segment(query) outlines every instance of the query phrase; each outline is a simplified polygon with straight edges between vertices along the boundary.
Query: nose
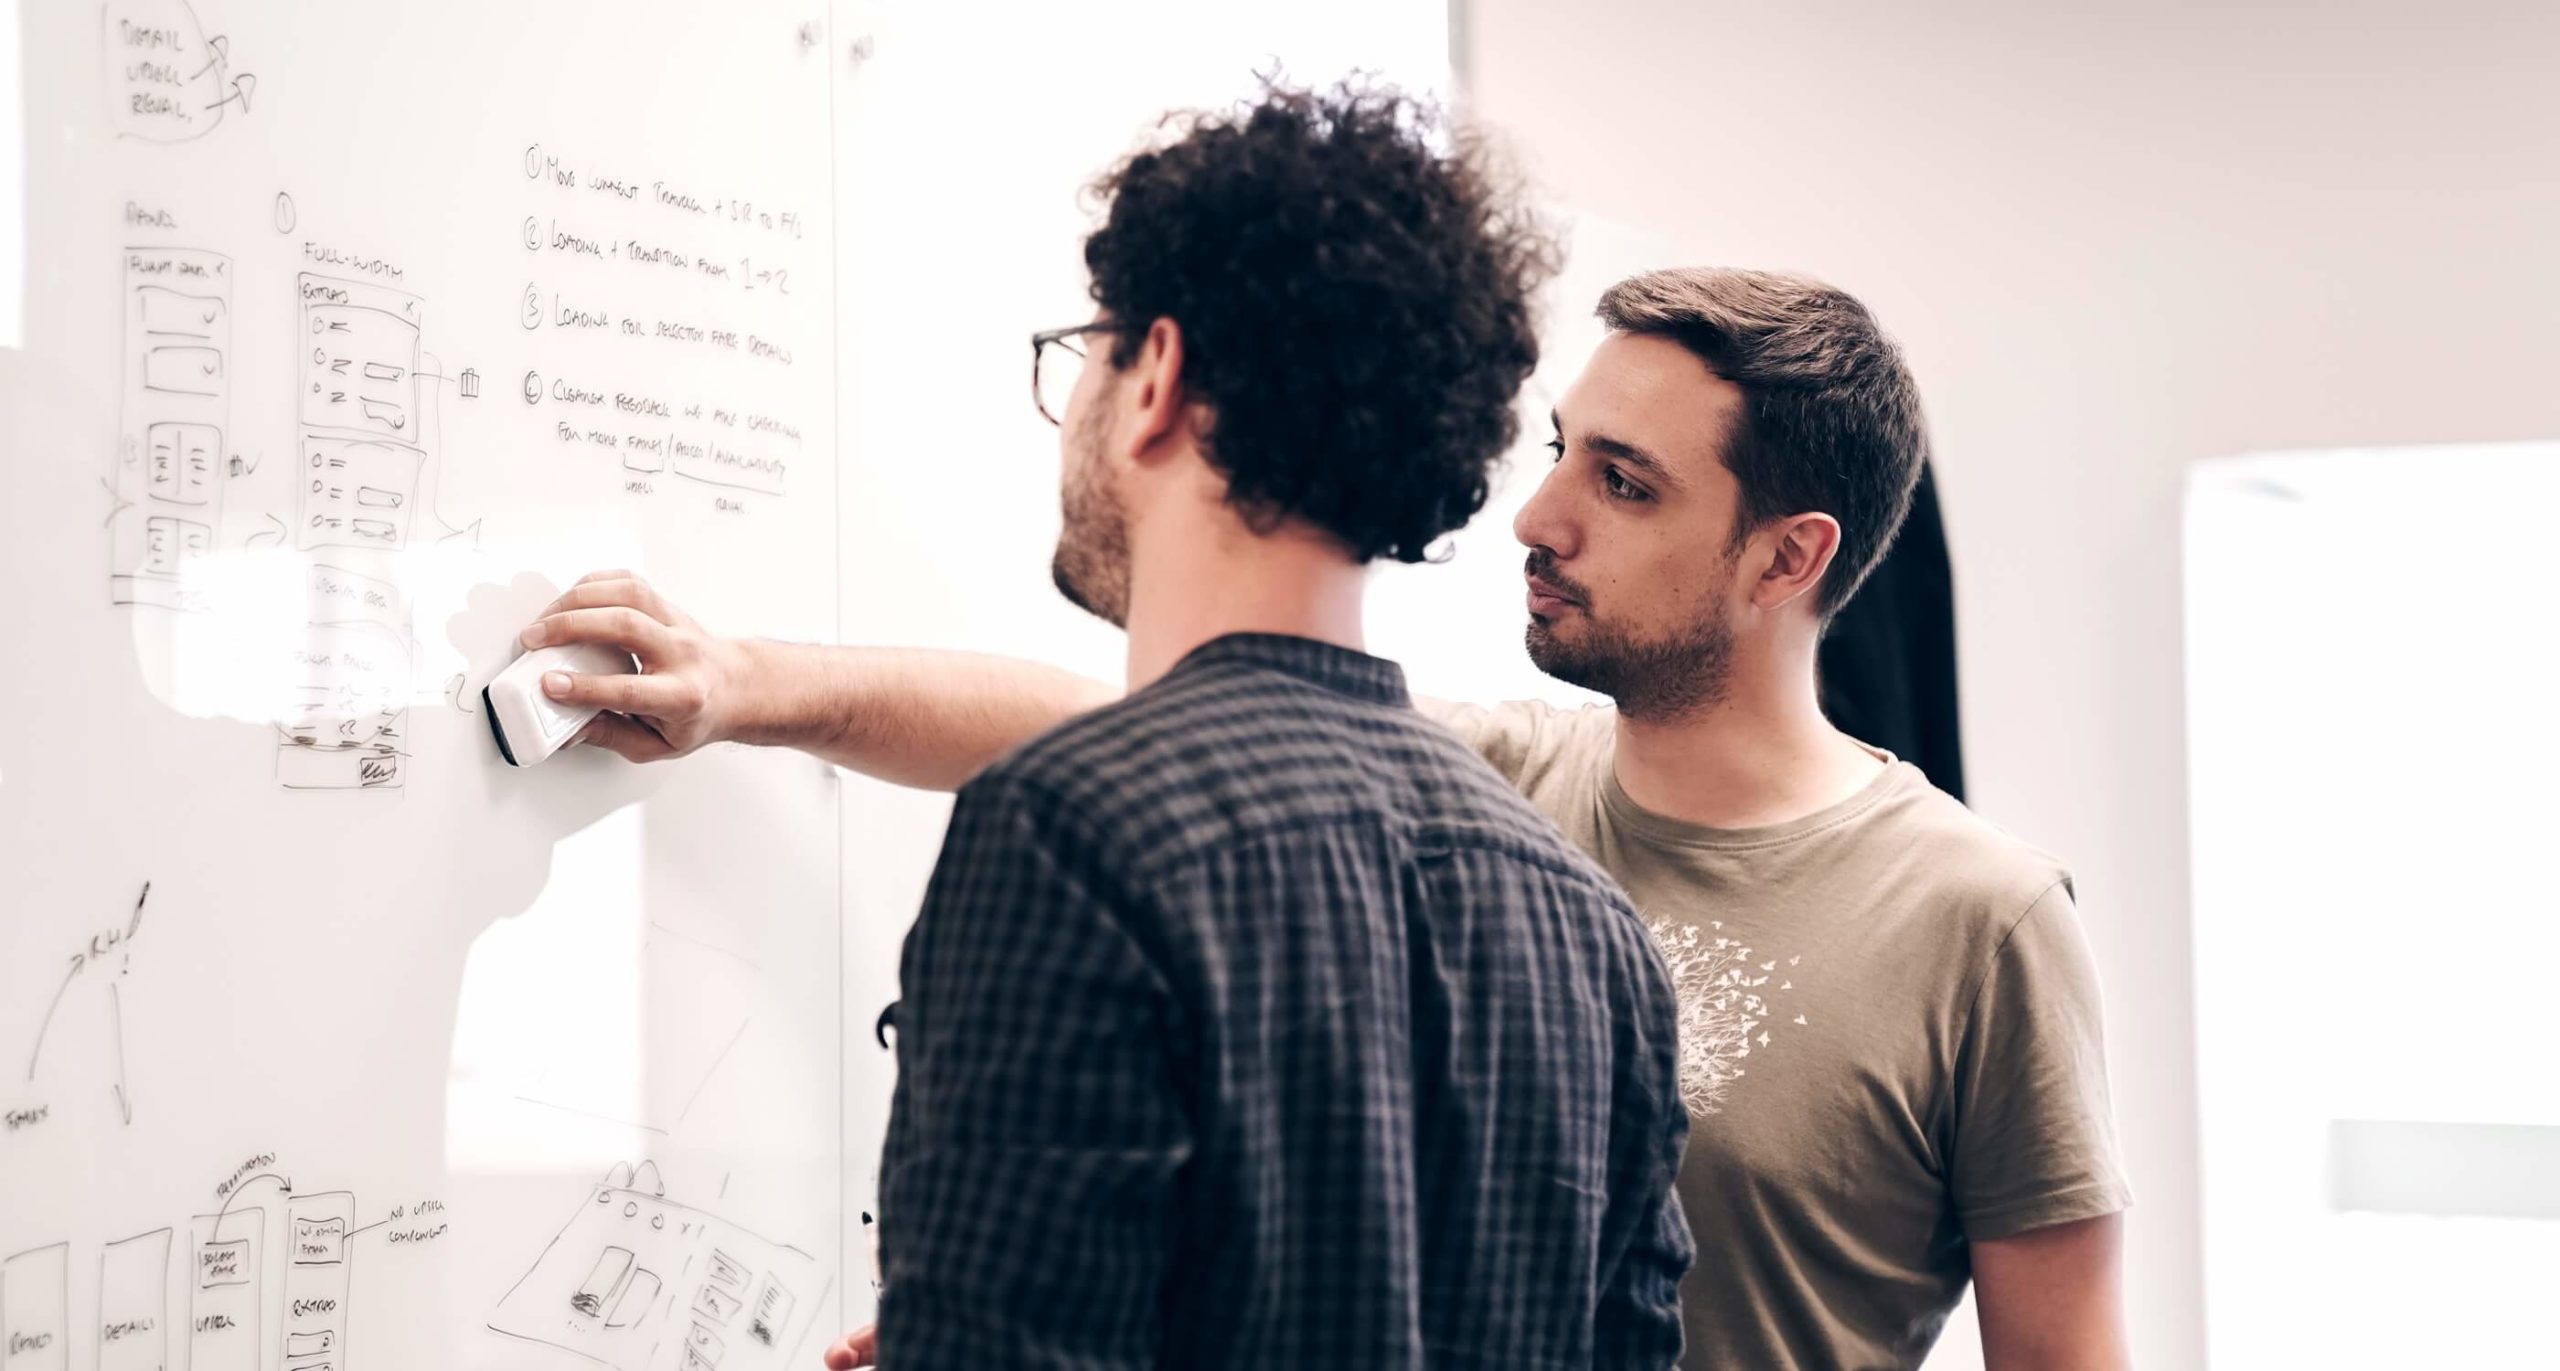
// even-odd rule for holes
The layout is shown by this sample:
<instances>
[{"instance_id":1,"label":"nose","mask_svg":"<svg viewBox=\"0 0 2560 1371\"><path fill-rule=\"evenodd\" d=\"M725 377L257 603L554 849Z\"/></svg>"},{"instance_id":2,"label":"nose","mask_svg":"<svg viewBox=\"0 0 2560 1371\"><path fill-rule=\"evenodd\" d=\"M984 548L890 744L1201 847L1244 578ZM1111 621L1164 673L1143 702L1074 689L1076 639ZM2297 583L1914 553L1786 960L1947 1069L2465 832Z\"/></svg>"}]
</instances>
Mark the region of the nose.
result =
<instances>
[{"instance_id":1,"label":"nose","mask_svg":"<svg viewBox=\"0 0 2560 1371\"><path fill-rule=\"evenodd\" d=\"M1564 468L1560 464L1550 470L1531 497L1516 514L1513 524L1515 538L1523 545L1533 548L1544 547L1559 559L1569 559L1577 549L1574 523L1565 507L1567 503L1560 481Z\"/></svg>"}]
</instances>

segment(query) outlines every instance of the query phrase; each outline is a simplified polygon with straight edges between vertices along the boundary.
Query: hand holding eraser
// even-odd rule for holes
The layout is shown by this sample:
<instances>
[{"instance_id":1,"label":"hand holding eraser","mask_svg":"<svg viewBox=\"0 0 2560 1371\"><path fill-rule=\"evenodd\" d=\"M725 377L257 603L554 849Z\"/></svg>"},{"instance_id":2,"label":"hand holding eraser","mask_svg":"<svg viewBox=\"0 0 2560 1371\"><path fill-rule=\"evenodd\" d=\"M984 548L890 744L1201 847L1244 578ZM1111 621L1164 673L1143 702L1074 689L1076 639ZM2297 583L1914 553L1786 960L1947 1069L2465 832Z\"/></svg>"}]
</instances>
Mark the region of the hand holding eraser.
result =
<instances>
[{"instance_id":1,"label":"hand holding eraser","mask_svg":"<svg viewBox=\"0 0 2560 1371\"><path fill-rule=\"evenodd\" d=\"M637 667L631 655L611 646L580 643L526 650L505 668L481 691L491 729L503 758L512 766L532 766L559 751L598 710L596 706L571 704L550 699L541 688L545 672L560 671L592 675L631 674Z\"/></svg>"}]
</instances>

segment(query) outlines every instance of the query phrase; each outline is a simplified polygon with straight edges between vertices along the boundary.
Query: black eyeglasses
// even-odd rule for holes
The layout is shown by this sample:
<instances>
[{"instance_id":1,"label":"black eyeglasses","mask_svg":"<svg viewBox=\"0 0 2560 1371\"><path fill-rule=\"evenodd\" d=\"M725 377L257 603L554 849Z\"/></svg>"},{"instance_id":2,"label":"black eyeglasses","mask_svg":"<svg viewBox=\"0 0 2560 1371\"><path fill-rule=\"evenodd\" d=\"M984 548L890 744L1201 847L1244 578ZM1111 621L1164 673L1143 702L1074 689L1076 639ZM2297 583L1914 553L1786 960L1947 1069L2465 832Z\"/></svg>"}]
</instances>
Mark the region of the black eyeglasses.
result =
<instances>
[{"instance_id":1,"label":"black eyeglasses","mask_svg":"<svg viewBox=\"0 0 2560 1371\"><path fill-rule=\"evenodd\" d=\"M1053 343L1080 362L1088 355L1078 339L1090 334L1115 331L1119 325L1109 322L1094 322L1036 333L1030 337L1034 356L1032 379L1033 398L1040 413L1054 425L1063 425L1062 417L1080 368L1066 367L1050 370L1044 369L1044 358Z\"/></svg>"}]
</instances>

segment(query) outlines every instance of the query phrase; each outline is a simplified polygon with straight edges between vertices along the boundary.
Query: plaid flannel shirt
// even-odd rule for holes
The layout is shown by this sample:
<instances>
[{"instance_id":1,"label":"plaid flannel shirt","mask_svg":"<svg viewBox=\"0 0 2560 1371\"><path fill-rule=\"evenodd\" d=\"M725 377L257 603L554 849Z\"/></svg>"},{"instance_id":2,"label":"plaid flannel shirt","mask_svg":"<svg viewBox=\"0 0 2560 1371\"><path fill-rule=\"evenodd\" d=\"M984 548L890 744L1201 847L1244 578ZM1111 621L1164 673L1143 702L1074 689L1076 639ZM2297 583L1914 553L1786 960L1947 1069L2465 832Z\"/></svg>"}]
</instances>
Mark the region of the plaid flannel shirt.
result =
<instances>
[{"instance_id":1,"label":"plaid flannel shirt","mask_svg":"<svg viewBox=\"0 0 2560 1371\"><path fill-rule=\"evenodd\" d=\"M1206 645L1155 685L1039 739L961 791L929 894L903 950L897 1084L882 1173L882 1365L898 1368L1673 1367L1681 1350L1676 1288L1694 1253L1673 1187L1688 1123L1675 1080L1673 995L1649 939L1615 885L1464 745L1415 713L1393 663L1303 639L1237 634Z\"/></svg>"}]
</instances>

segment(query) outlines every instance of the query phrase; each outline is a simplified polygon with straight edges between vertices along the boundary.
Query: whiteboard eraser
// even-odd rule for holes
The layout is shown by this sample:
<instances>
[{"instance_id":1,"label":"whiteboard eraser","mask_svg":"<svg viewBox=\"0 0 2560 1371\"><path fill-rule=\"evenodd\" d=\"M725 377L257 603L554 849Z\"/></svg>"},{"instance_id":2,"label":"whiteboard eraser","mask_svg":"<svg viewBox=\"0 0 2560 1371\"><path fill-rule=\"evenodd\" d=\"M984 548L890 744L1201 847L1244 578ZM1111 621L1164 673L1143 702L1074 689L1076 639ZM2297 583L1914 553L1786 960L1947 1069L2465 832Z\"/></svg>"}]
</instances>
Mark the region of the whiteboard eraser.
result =
<instances>
[{"instance_id":1,"label":"whiteboard eraser","mask_svg":"<svg viewBox=\"0 0 2560 1371\"><path fill-rule=\"evenodd\" d=\"M573 644L544 647L522 653L496 676L481 692L491 731L503 758L513 767L532 766L559 751L598 710L595 706L573 705L552 700L540 688L544 672L559 671L590 675L629 674L636 670L633 658L619 649L599 644Z\"/></svg>"}]
</instances>

